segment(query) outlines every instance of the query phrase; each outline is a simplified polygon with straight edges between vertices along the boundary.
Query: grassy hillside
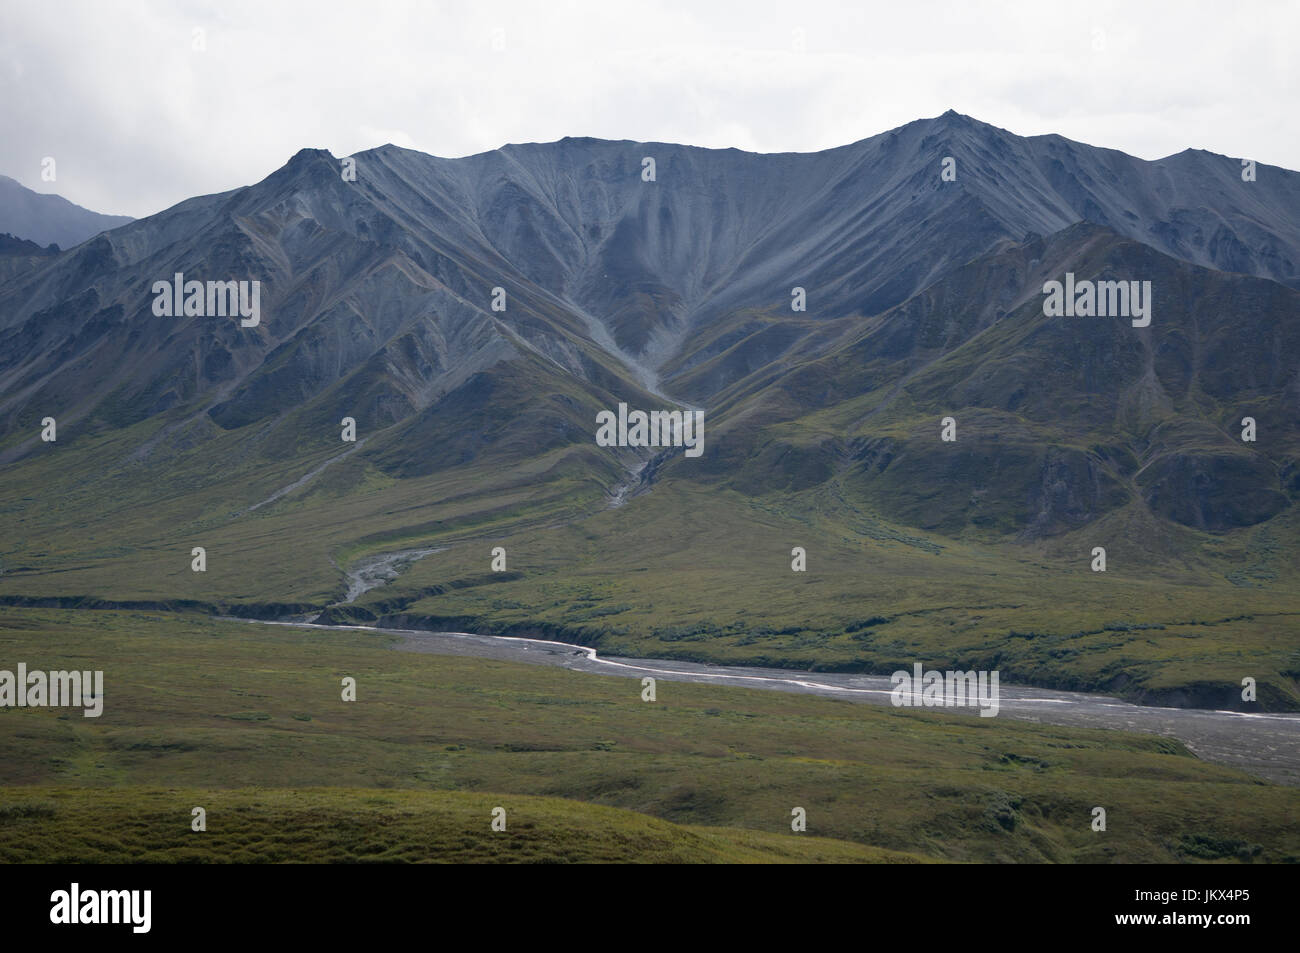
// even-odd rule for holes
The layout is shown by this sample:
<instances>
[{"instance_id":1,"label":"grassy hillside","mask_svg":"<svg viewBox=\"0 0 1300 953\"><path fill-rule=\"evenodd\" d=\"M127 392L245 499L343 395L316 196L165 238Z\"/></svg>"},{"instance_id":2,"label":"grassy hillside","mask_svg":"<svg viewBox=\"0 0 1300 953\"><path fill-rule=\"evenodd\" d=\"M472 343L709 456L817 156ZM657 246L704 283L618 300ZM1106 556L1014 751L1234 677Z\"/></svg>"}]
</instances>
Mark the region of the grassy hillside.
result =
<instances>
[{"instance_id":1,"label":"grassy hillside","mask_svg":"<svg viewBox=\"0 0 1300 953\"><path fill-rule=\"evenodd\" d=\"M1056 687L1102 690L1162 703L1238 707L1241 678L1256 677L1263 710L1300 709L1300 604L1297 511L1233 533L1209 534L1160 521L1136 502L1077 531L1045 539L1010 543L968 535L952 538L890 522L855 498L847 475L784 497L758 497L679 480L655 483L620 508L607 507L616 471L604 483L591 477L590 448L553 452L512 468L485 466L395 481L355 456L336 461L305 487L250 512L246 510L334 454L268 471L232 452L228 471L209 471L207 451L175 460L176 488L168 494L136 479L142 471L125 458L131 436L90 440L6 473L2 496L8 532L0 558L0 599L49 598L74 606L82 597L170 606L225 607L258 614L319 609L344 597L343 569L369 554L416 547L448 547L410 567L399 579L332 613L339 620L391 621L502 632L549 632L624 654L886 672L913 661L1002 670L1005 679ZM199 544L207 549L208 572L192 573L190 550ZM1099 544L1107 549L1107 572L1090 571L1091 550ZM490 550L505 546L508 572L490 572ZM807 549L808 572L791 572L791 549ZM104 460L90 481L80 475Z\"/></svg>"},{"instance_id":2,"label":"grassy hillside","mask_svg":"<svg viewBox=\"0 0 1300 953\"><path fill-rule=\"evenodd\" d=\"M923 858L825 838L678 825L628 811L560 799L438 791L379 791L371 789L242 790L61 789L0 789L0 861L7 863L482 863L916 863ZM206 807L208 830L194 833L186 804ZM490 830L491 812L498 805L507 810L505 831Z\"/></svg>"},{"instance_id":3,"label":"grassy hillside","mask_svg":"<svg viewBox=\"0 0 1300 953\"><path fill-rule=\"evenodd\" d=\"M374 590L334 618L515 633L543 632L599 646L606 653L822 669L891 671L919 660L966 668L999 668L1007 680L1074 689L1099 689L1163 703L1240 707L1241 678L1256 677L1263 709L1292 710L1300 705L1300 599L1282 583L1295 581L1279 527L1263 527L1235 540L1220 540L1201 565L1152 563L1144 552L1154 535L1136 538L1121 526L1018 549L918 534L857 510L830 487L781 505L672 484L572 526L530 529L501 540L509 552L508 574L488 573L488 543L460 543L420 561L392 585ZM1091 546L1107 546L1107 572L1090 571ZM807 572L791 571L791 549L807 549ZM1224 564L1252 569L1225 579Z\"/></svg>"},{"instance_id":4,"label":"grassy hillside","mask_svg":"<svg viewBox=\"0 0 1300 953\"><path fill-rule=\"evenodd\" d=\"M558 798L632 811L672 823L789 836L792 807L807 809L807 835L949 861L1300 861L1299 792L1198 760L1170 739L855 704L836 700L697 684L660 684L657 703L642 703L638 681L486 660L393 652L386 637L346 632L284 629L162 613L0 609L0 658L43 668L103 668L106 710L99 720L58 709L0 709L0 785L11 811L0 815L0 840L8 852L36 836L114 851L204 850L188 834L189 808L211 797L209 830L233 856L268 856L287 849L288 828L272 839L269 828L284 823L358 831L354 839L306 837L304 849L315 856L432 855L452 834L429 834L420 812L463 817L466 857L486 849L486 804L537 824L534 857L553 856L550 816L565 831L602 824L577 808L513 803L505 798ZM607 815L650 838L650 851L688 850L693 841L621 816ZM466 792L475 798L410 802L400 792ZM340 701L340 678L357 678L357 702ZM1090 830L1092 807L1107 807L1108 831ZM362 835L375 811L397 829ZM312 794L326 788L371 791L361 795ZM107 824L71 829L78 817ZM228 820L239 804L249 807L236 824ZM575 842L573 859L594 855Z\"/></svg>"}]
</instances>

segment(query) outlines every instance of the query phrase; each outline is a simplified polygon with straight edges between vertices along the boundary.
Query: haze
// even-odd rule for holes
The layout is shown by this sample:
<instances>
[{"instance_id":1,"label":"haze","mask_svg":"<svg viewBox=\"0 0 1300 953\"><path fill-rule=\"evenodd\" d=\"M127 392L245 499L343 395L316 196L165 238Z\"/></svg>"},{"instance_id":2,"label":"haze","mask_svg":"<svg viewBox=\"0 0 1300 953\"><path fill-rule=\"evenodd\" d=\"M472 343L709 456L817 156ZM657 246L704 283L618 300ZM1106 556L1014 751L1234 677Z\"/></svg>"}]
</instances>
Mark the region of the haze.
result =
<instances>
[{"instance_id":1,"label":"haze","mask_svg":"<svg viewBox=\"0 0 1300 953\"><path fill-rule=\"evenodd\" d=\"M0 11L0 171L41 192L56 192L95 211L145 216L192 195L221 191L260 180L305 145L346 155L388 142L444 156L461 156L519 142L587 135L762 151L813 151L857 140L951 108L1023 135L1055 133L1152 159L1195 147L1297 169L1300 159L1292 117L1298 91L1290 39L1300 34L1300 5L1262 2L1225 17L1219 4L1094 4L1086 15L1029 2L972 10L967 4L709 3L263 3L64 3L53 17L48 3L11 0ZM57 181L41 181L41 159L57 159Z\"/></svg>"}]
</instances>

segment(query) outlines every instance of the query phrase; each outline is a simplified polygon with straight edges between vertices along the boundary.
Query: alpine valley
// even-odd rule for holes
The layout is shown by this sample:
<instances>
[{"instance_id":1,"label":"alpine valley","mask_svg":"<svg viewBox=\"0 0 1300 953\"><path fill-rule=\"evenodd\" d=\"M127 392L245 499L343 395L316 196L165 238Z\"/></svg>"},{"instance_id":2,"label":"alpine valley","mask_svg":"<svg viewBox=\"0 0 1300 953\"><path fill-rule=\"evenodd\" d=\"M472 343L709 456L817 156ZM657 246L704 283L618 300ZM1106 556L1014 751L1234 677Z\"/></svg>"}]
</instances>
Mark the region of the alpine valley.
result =
<instances>
[{"instance_id":1,"label":"alpine valley","mask_svg":"<svg viewBox=\"0 0 1300 953\"><path fill-rule=\"evenodd\" d=\"M1106 692L1144 703L1271 711L1300 708L1300 173L1191 149L1155 162L1053 136L1023 138L951 111L824 153L759 154L654 143L569 138L448 160L388 145L351 157L306 148L258 184L192 199L57 252L14 241L0 249L0 598L8 607L109 608L536 635L599 647L604 654L876 673L925 665L1000 671L1003 682ZM206 283L256 282L261 318L155 311L153 288L177 275ZM624 405L708 423L703 450L597 440L598 420ZM1119 314L1045 314L1045 285L1070 281L1140 285L1148 324ZM375 586L349 587L358 567L416 550ZM1258 701L1242 701L1242 678L1257 680ZM807 571L791 572L793 548L805 549ZM192 572L193 548L205 549L206 572ZM1093 571L1094 548L1106 549L1106 572Z\"/></svg>"}]
</instances>

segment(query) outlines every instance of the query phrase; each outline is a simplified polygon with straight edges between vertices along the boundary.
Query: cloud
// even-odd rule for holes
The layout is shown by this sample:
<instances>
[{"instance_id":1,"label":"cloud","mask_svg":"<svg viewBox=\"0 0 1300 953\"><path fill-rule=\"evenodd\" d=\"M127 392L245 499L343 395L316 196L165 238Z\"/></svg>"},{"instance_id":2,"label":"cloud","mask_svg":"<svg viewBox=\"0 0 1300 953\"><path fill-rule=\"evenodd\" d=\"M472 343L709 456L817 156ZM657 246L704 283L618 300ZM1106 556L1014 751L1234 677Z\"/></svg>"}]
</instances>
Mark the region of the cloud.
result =
<instances>
[{"instance_id":1,"label":"cloud","mask_svg":"<svg viewBox=\"0 0 1300 953\"><path fill-rule=\"evenodd\" d=\"M1300 148L1289 120L1299 90L1288 39L1300 33L1300 6L1269 2L1227 12L1210 4L1176 2L1047 9L1042 3L826 3L561 2L529 3L276 2L106 4L83 0L65 4L10 2L0 7L0 171L39 191L54 191L97 211L145 215L196 194L221 191L261 179L306 145L348 155L389 141L447 157L485 151L507 143L583 135L780 152L830 148L953 108L1024 135L1054 132L1152 159L1194 147L1300 169ZM44 155L58 159L58 182L39 180Z\"/></svg>"}]
</instances>

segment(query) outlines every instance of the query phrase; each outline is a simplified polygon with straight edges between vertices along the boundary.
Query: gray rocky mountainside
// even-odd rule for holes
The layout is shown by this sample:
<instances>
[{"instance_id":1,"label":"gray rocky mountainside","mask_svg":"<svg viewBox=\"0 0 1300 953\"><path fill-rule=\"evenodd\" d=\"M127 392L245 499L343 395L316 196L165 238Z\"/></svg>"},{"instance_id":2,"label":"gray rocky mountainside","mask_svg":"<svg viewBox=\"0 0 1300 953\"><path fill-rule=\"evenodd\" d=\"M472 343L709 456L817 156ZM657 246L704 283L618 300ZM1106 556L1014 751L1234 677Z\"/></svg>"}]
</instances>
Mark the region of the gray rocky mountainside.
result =
<instances>
[{"instance_id":1,"label":"gray rocky mountainside","mask_svg":"<svg viewBox=\"0 0 1300 953\"><path fill-rule=\"evenodd\" d=\"M1300 490L1300 174L1263 164L1244 182L1241 160L1191 150L1154 162L1052 136L1025 138L951 112L821 153L763 155L665 144L571 138L447 160L388 145L356 155L356 181L344 181L339 157L307 148L257 185L193 199L49 257L0 271L0 463L19 467L40 451L39 420L54 415L68 442L121 431L135 434L130 459L145 469L163 448L195 448L230 434L248 457L323 453L343 416L354 416L370 439L356 452L387 478L414 478L496 459L514 465L568 449L605 483L645 462L641 480L675 478L757 494L800 492L838 476L856 499L897 520L937 532L1043 536L1080 526L1136 501L1163 520L1213 533L1269 520L1288 508ZM621 401L640 407L690 405L707 411L706 455L593 453L594 414ZM1126 318L1045 318L1041 285L1068 272L1080 279L1152 281L1152 325L1135 329ZM261 323L248 329L232 318L154 316L151 286L180 272L188 279L261 281ZM952 414L974 440L951 449L936 444L939 419ZM1252 415L1269 439L1244 445L1237 422ZM792 288L806 290L807 311L791 311ZM962 488L936 507L931 499L939 486ZM506 290L506 311L491 309L496 287ZM955 181L941 180L944 158L954 159ZM642 179L645 157L654 159L654 182Z\"/></svg>"},{"instance_id":2,"label":"gray rocky mountainside","mask_svg":"<svg viewBox=\"0 0 1300 953\"><path fill-rule=\"evenodd\" d=\"M23 186L11 178L0 174L0 232L44 246L55 244L64 249L68 249L102 232L134 221L130 216L100 214L81 207L56 194L38 193Z\"/></svg>"}]
</instances>

